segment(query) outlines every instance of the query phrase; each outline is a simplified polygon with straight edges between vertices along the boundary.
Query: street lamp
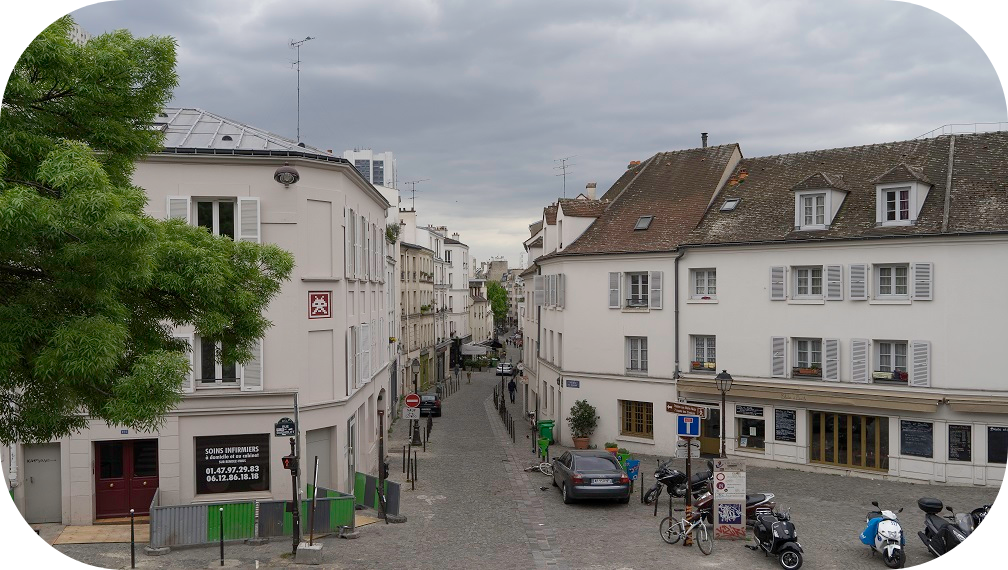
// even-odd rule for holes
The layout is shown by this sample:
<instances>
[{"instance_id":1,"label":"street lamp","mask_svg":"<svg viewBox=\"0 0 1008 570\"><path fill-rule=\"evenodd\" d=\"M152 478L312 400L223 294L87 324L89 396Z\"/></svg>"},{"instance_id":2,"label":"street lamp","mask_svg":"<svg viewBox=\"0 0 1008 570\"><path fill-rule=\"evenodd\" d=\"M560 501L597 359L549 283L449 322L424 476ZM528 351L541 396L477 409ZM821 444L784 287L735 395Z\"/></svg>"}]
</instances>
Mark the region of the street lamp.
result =
<instances>
[{"instance_id":1,"label":"street lamp","mask_svg":"<svg viewBox=\"0 0 1008 570\"><path fill-rule=\"evenodd\" d=\"M410 368L414 375L414 393L418 393L418 376L421 366L418 359L414 358L410 366ZM419 420L414 420L413 432L412 437L411 445L417 446L422 445L419 429Z\"/></svg>"},{"instance_id":2,"label":"street lamp","mask_svg":"<svg viewBox=\"0 0 1008 570\"><path fill-rule=\"evenodd\" d=\"M726 458L725 443L725 417L726 411L725 394L730 390L733 378L725 369L719 374L715 378L717 388L721 393L721 428L720 432L721 446L721 457Z\"/></svg>"}]
</instances>

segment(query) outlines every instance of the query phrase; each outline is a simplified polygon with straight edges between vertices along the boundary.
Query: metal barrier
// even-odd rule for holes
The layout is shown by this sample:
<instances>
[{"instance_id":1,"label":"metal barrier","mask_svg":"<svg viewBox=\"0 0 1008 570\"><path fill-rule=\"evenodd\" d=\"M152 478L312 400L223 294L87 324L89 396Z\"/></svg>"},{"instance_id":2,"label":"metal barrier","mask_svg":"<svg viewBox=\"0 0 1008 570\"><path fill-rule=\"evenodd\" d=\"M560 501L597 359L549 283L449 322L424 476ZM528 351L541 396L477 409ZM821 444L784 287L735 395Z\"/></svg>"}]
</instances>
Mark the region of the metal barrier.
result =
<instances>
[{"instance_id":1,"label":"metal barrier","mask_svg":"<svg viewBox=\"0 0 1008 570\"><path fill-rule=\"evenodd\" d=\"M374 476L356 472L354 491L356 502L366 507L379 510L379 498L376 492L377 488L377 478ZM386 513L394 515L398 515L400 506L400 492L401 488L400 483L385 479L385 493Z\"/></svg>"}]
</instances>

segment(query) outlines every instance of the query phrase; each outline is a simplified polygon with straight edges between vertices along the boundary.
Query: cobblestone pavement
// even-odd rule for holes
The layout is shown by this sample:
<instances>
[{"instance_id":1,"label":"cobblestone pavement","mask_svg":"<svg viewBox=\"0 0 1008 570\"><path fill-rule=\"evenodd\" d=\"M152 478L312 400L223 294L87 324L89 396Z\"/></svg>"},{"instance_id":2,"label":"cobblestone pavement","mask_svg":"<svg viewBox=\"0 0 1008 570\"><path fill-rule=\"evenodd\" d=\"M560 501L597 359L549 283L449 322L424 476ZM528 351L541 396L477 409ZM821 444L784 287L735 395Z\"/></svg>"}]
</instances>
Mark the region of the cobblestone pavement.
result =
<instances>
[{"instance_id":1,"label":"cobblestone pavement","mask_svg":"<svg viewBox=\"0 0 1008 570\"><path fill-rule=\"evenodd\" d=\"M325 568L514 568L641 569L661 566L777 569L776 562L743 548L743 542L716 542L712 555L704 556L697 548L666 544L658 537L658 522L670 508L664 492L656 518L652 507L639 503L639 486L629 506L613 502L563 504L559 493L544 474L522 470L535 462L529 428L520 421L520 401L512 408L516 426L516 441L513 445L489 400L499 380L491 370L475 373L470 385L462 374L461 389L443 400L443 417L436 418L427 451L419 451L419 476L415 491L405 482L401 510L408 518L407 524L373 524L361 528L358 540L323 537ZM792 508L792 517L806 554L804 569L885 569L883 562L858 541L872 499L893 510L902 507L909 567L932 560L915 534L923 525L923 515L915 504L920 496L934 496L961 510L994 501L998 489L920 485L803 472L785 469L750 467L746 477L750 491L772 491L783 506ZM278 540L259 546L227 545L226 567L264 568L291 567L290 542ZM220 568L215 547L176 550L163 557L138 556L138 567ZM129 568L129 545L60 545L56 548L78 560L109 568ZM396 422L388 442L392 478L402 482L401 450L410 433L406 421ZM649 487L658 458L640 456L644 483ZM517 363L517 348L509 350ZM552 447L553 457L564 448ZM682 460L673 463L682 470Z\"/></svg>"}]
</instances>

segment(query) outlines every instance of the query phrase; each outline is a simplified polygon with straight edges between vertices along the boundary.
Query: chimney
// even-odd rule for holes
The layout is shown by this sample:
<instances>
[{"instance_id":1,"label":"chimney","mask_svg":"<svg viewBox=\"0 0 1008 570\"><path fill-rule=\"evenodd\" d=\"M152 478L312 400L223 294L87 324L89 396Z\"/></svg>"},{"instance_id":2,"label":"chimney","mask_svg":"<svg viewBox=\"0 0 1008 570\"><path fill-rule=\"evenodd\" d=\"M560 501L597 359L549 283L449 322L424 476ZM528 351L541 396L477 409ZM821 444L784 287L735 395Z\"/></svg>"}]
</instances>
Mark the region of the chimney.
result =
<instances>
[{"instance_id":1,"label":"chimney","mask_svg":"<svg viewBox=\"0 0 1008 570\"><path fill-rule=\"evenodd\" d=\"M702 147L707 149L707 145L708 133L704 132L702 134L701 132L702 142Z\"/></svg>"},{"instance_id":2,"label":"chimney","mask_svg":"<svg viewBox=\"0 0 1008 570\"><path fill-rule=\"evenodd\" d=\"M456 241L460 241L459 238L460 237L458 232L456 232L452 234L452 239L454 239Z\"/></svg>"},{"instance_id":3,"label":"chimney","mask_svg":"<svg viewBox=\"0 0 1008 570\"><path fill-rule=\"evenodd\" d=\"M586 191L585 193L588 199L593 200L596 198L596 186L597 186L596 182L590 182L586 184Z\"/></svg>"}]
</instances>

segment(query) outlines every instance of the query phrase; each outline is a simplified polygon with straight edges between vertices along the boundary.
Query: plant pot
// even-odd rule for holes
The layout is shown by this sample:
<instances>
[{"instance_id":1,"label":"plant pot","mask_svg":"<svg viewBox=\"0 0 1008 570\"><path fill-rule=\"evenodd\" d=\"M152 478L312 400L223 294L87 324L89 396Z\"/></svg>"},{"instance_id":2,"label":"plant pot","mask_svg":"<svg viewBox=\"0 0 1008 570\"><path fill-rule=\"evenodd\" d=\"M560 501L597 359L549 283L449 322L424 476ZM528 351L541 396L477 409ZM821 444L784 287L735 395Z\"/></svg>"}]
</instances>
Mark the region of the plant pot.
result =
<instances>
[{"instance_id":1,"label":"plant pot","mask_svg":"<svg viewBox=\"0 0 1008 570\"><path fill-rule=\"evenodd\" d=\"M615 457L617 456L618 451L618 447L608 447L604 449L609 452Z\"/></svg>"},{"instance_id":2,"label":"plant pot","mask_svg":"<svg viewBox=\"0 0 1008 570\"><path fill-rule=\"evenodd\" d=\"M573 441L575 449L588 449L589 441L589 437L573 437Z\"/></svg>"}]
</instances>

